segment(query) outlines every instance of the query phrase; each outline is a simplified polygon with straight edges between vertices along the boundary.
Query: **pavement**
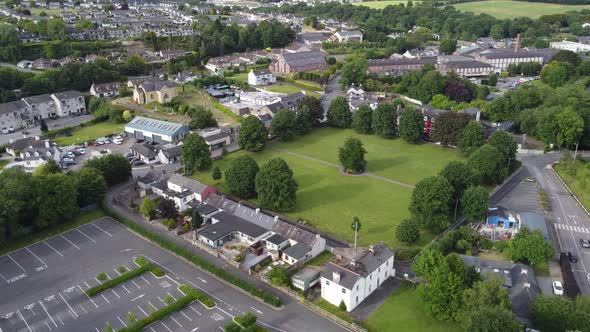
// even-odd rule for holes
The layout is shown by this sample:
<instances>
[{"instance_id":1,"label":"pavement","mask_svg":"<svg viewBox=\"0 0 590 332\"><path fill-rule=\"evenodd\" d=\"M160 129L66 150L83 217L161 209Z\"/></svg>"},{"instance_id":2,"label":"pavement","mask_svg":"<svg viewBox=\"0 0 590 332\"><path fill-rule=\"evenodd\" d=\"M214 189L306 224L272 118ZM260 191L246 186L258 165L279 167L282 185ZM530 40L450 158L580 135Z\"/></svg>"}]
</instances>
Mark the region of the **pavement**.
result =
<instances>
[{"instance_id":1,"label":"pavement","mask_svg":"<svg viewBox=\"0 0 590 332\"><path fill-rule=\"evenodd\" d=\"M81 116L68 117L64 117L53 120L51 119L47 119L46 122L49 130L55 130L67 127L77 126L81 123L88 121L94 118L94 116L89 114L79 115ZM42 136L40 126L34 126L36 127L27 128L15 131L14 133L6 134L0 134L0 145L4 145L9 143L10 139L16 140L24 137L23 131L27 131L29 133L25 136Z\"/></svg>"},{"instance_id":2,"label":"pavement","mask_svg":"<svg viewBox=\"0 0 590 332\"><path fill-rule=\"evenodd\" d=\"M341 74L339 73L330 78L324 89L324 94L321 99L321 102L325 112L327 112L328 109L332 100L339 96L343 95L340 90L339 83L341 78Z\"/></svg>"},{"instance_id":3,"label":"pavement","mask_svg":"<svg viewBox=\"0 0 590 332\"><path fill-rule=\"evenodd\" d=\"M143 330L155 332L190 331L219 331L236 316L251 312L258 316L259 324L273 331L300 331L304 330L343 331L340 327L296 304L287 302L282 310L272 308L233 288L155 245L136 235L119 223L109 218L103 218L12 252L0 257L0 331L73 331L102 331L107 324L116 330L129 325L128 313L132 313L139 319L146 317L150 311L161 309L166 305L166 297L177 299L183 294L176 288L181 284L187 284L209 294L217 304L210 310L197 302L150 325ZM92 297L88 297L83 291L100 283L96 278L99 273L104 272L111 278L119 276L118 267L134 268L133 259L138 256L143 256L161 266L166 272L166 276L158 278L148 272Z\"/></svg>"}]
</instances>

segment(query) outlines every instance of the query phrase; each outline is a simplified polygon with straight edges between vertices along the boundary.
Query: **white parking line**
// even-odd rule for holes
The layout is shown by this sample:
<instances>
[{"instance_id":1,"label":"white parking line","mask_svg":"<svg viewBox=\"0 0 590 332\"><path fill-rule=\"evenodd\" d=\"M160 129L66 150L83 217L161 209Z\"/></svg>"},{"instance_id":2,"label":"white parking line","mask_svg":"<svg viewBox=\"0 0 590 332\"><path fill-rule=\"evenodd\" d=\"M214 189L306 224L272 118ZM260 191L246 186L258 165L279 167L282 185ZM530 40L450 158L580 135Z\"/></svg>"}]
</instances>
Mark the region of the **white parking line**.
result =
<instances>
[{"instance_id":1,"label":"white parking line","mask_svg":"<svg viewBox=\"0 0 590 332\"><path fill-rule=\"evenodd\" d=\"M80 304L78 304L80 308L84 311L85 314L88 314L88 311Z\"/></svg>"},{"instance_id":2,"label":"white parking line","mask_svg":"<svg viewBox=\"0 0 590 332\"><path fill-rule=\"evenodd\" d=\"M157 310L157 307L153 305L149 300L148 303L152 308L152 309Z\"/></svg>"},{"instance_id":3,"label":"white parking line","mask_svg":"<svg viewBox=\"0 0 590 332\"><path fill-rule=\"evenodd\" d=\"M168 305L158 296L158 299L166 306Z\"/></svg>"},{"instance_id":4,"label":"white parking line","mask_svg":"<svg viewBox=\"0 0 590 332\"><path fill-rule=\"evenodd\" d=\"M63 296L62 294L58 292L58 293L62 299L67 305L71 311L75 314L75 317L73 318L78 318L78 315L77 314L70 305L67 301Z\"/></svg>"},{"instance_id":5,"label":"white parking line","mask_svg":"<svg viewBox=\"0 0 590 332\"><path fill-rule=\"evenodd\" d=\"M8 254L7 253L7 257L8 257L24 272L26 272L26 270L17 262Z\"/></svg>"},{"instance_id":6,"label":"white parking line","mask_svg":"<svg viewBox=\"0 0 590 332\"><path fill-rule=\"evenodd\" d=\"M109 302L108 299L103 295L105 294L101 294L101 295L106 302L110 304L110 300Z\"/></svg>"},{"instance_id":7,"label":"white parking line","mask_svg":"<svg viewBox=\"0 0 590 332\"><path fill-rule=\"evenodd\" d=\"M88 297L88 298L93 304L96 308L100 307L95 303L93 299L86 294L83 290L80 285L77 285L80 290L80 292L81 290L83 294Z\"/></svg>"},{"instance_id":8,"label":"white parking line","mask_svg":"<svg viewBox=\"0 0 590 332\"><path fill-rule=\"evenodd\" d=\"M118 320L126 327L127 327L127 324L118 316L117 315Z\"/></svg>"},{"instance_id":9,"label":"white parking line","mask_svg":"<svg viewBox=\"0 0 590 332\"><path fill-rule=\"evenodd\" d=\"M137 306L140 311L147 317L149 315L140 307L142 306Z\"/></svg>"},{"instance_id":10,"label":"white parking line","mask_svg":"<svg viewBox=\"0 0 590 332\"><path fill-rule=\"evenodd\" d=\"M154 327L150 327L150 330L153 332L157 332L152 328Z\"/></svg>"},{"instance_id":11,"label":"white parking line","mask_svg":"<svg viewBox=\"0 0 590 332\"><path fill-rule=\"evenodd\" d=\"M74 243L65 237L61 234L60 233L60 237L67 241L68 242L77 249L80 250L80 248Z\"/></svg>"},{"instance_id":12,"label":"white parking line","mask_svg":"<svg viewBox=\"0 0 590 332\"><path fill-rule=\"evenodd\" d=\"M95 243L97 242L92 238L90 237L79 229L76 229L76 230L92 241Z\"/></svg>"},{"instance_id":13,"label":"white parking line","mask_svg":"<svg viewBox=\"0 0 590 332\"><path fill-rule=\"evenodd\" d=\"M53 330L52 329L49 325L46 320L43 320L43 321L49 330Z\"/></svg>"},{"instance_id":14,"label":"white parking line","mask_svg":"<svg viewBox=\"0 0 590 332\"><path fill-rule=\"evenodd\" d=\"M88 283L84 281L84 283L89 290L91 287Z\"/></svg>"},{"instance_id":15,"label":"white parking line","mask_svg":"<svg viewBox=\"0 0 590 332\"><path fill-rule=\"evenodd\" d=\"M111 234L100 227L93 223L91 224L106 234L110 237L112 237L112 234Z\"/></svg>"},{"instance_id":16,"label":"white parking line","mask_svg":"<svg viewBox=\"0 0 590 332\"><path fill-rule=\"evenodd\" d=\"M134 285L139 289L141 289L141 287L133 280L131 280Z\"/></svg>"},{"instance_id":17,"label":"white parking line","mask_svg":"<svg viewBox=\"0 0 590 332\"><path fill-rule=\"evenodd\" d=\"M148 280L143 276L140 277L149 285L150 284Z\"/></svg>"},{"instance_id":18,"label":"white parking line","mask_svg":"<svg viewBox=\"0 0 590 332\"><path fill-rule=\"evenodd\" d=\"M48 312L46 308L41 301L38 301L41 306L47 315L51 320L55 326L55 327L59 327L58 326L52 317Z\"/></svg>"},{"instance_id":19,"label":"white parking line","mask_svg":"<svg viewBox=\"0 0 590 332\"><path fill-rule=\"evenodd\" d=\"M202 314L194 308L192 307L189 308L191 309L196 313L201 316L202 316Z\"/></svg>"},{"instance_id":20,"label":"white parking line","mask_svg":"<svg viewBox=\"0 0 590 332\"><path fill-rule=\"evenodd\" d=\"M45 241L42 242L44 243L50 248L56 252L56 253L62 257L63 257L63 255L48 243Z\"/></svg>"},{"instance_id":21,"label":"white parking line","mask_svg":"<svg viewBox=\"0 0 590 332\"><path fill-rule=\"evenodd\" d=\"M174 299L176 301L177 300L173 295L168 292L167 291L167 295L168 295Z\"/></svg>"},{"instance_id":22,"label":"white parking line","mask_svg":"<svg viewBox=\"0 0 590 332\"><path fill-rule=\"evenodd\" d=\"M132 294L131 293L125 286L126 285L122 285L122 288L126 289L124 290L128 292L128 294Z\"/></svg>"},{"instance_id":23,"label":"white parking line","mask_svg":"<svg viewBox=\"0 0 590 332\"><path fill-rule=\"evenodd\" d=\"M184 312L180 311L180 312L185 318L191 322L192 322L192 319L185 314Z\"/></svg>"},{"instance_id":24,"label":"white parking line","mask_svg":"<svg viewBox=\"0 0 590 332\"><path fill-rule=\"evenodd\" d=\"M121 297L113 290L115 289L111 289L112 292L119 298Z\"/></svg>"},{"instance_id":25,"label":"white parking line","mask_svg":"<svg viewBox=\"0 0 590 332\"><path fill-rule=\"evenodd\" d=\"M6 282L8 282L6 278L0 273L0 277Z\"/></svg>"},{"instance_id":26,"label":"white parking line","mask_svg":"<svg viewBox=\"0 0 590 332\"><path fill-rule=\"evenodd\" d=\"M24 321L26 325L30 332L33 332L27 321L25 320L23 316L20 312L20 310L17 310L17 313L19 317L20 317L22 321L23 319L23 323Z\"/></svg>"},{"instance_id":27,"label":"white parking line","mask_svg":"<svg viewBox=\"0 0 590 332\"><path fill-rule=\"evenodd\" d=\"M175 318L171 316L170 318L177 324L182 328L184 327L175 319Z\"/></svg>"},{"instance_id":28,"label":"white parking line","mask_svg":"<svg viewBox=\"0 0 590 332\"><path fill-rule=\"evenodd\" d=\"M161 321L160 322L169 332L173 332L168 326Z\"/></svg>"},{"instance_id":29,"label":"white parking line","mask_svg":"<svg viewBox=\"0 0 590 332\"><path fill-rule=\"evenodd\" d=\"M48 265L34 253L28 248L24 248L30 253L44 265Z\"/></svg>"}]
</instances>

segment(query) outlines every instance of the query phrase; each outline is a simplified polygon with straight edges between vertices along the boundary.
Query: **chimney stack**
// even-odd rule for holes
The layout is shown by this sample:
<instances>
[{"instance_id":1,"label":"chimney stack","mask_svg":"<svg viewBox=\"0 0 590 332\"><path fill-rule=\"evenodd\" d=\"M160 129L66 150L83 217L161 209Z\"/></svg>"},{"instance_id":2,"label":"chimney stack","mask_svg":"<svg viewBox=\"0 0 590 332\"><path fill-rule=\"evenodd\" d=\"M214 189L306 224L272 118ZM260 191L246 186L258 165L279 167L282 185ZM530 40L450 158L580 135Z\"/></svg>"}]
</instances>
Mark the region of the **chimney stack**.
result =
<instances>
[{"instance_id":1,"label":"chimney stack","mask_svg":"<svg viewBox=\"0 0 590 332\"><path fill-rule=\"evenodd\" d=\"M520 33L518 34L517 35L515 46L515 53L519 51L521 44L520 46L521 42L521 37Z\"/></svg>"},{"instance_id":2,"label":"chimney stack","mask_svg":"<svg viewBox=\"0 0 590 332\"><path fill-rule=\"evenodd\" d=\"M341 276L339 272L334 271L333 274L333 280L335 283L339 283L340 281Z\"/></svg>"},{"instance_id":3,"label":"chimney stack","mask_svg":"<svg viewBox=\"0 0 590 332\"><path fill-rule=\"evenodd\" d=\"M49 140L45 140L45 146L46 148L50 148L50 141Z\"/></svg>"},{"instance_id":4,"label":"chimney stack","mask_svg":"<svg viewBox=\"0 0 590 332\"><path fill-rule=\"evenodd\" d=\"M256 208L255 212L257 215L260 211L260 208Z\"/></svg>"}]
</instances>

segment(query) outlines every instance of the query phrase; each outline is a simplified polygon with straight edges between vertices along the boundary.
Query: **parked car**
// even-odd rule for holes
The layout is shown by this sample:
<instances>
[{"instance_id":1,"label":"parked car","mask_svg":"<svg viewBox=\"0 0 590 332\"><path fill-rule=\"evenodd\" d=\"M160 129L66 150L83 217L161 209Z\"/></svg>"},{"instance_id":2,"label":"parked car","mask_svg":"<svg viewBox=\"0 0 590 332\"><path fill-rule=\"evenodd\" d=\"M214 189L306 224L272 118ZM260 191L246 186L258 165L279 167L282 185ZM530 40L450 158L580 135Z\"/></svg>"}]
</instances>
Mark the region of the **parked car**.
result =
<instances>
[{"instance_id":1,"label":"parked car","mask_svg":"<svg viewBox=\"0 0 590 332\"><path fill-rule=\"evenodd\" d=\"M136 160L132 162L132 166L141 166L146 165L146 163L140 160Z\"/></svg>"},{"instance_id":2,"label":"parked car","mask_svg":"<svg viewBox=\"0 0 590 332\"><path fill-rule=\"evenodd\" d=\"M590 240L580 239L579 238L580 243L583 248L590 248Z\"/></svg>"},{"instance_id":3,"label":"parked car","mask_svg":"<svg viewBox=\"0 0 590 332\"><path fill-rule=\"evenodd\" d=\"M71 158L75 158L76 156L74 152L72 151L68 151L66 154L67 157Z\"/></svg>"},{"instance_id":4,"label":"parked car","mask_svg":"<svg viewBox=\"0 0 590 332\"><path fill-rule=\"evenodd\" d=\"M24 160L23 159L19 157L18 157L14 158L15 163L16 162L20 162Z\"/></svg>"},{"instance_id":5,"label":"parked car","mask_svg":"<svg viewBox=\"0 0 590 332\"><path fill-rule=\"evenodd\" d=\"M65 163L73 163L74 161L74 159L66 157L64 157L63 159L62 157L62 162Z\"/></svg>"},{"instance_id":6,"label":"parked car","mask_svg":"<svg viewBox=\"0 0 590 332\"><path fill-rule=\"evenodd\" d=\"M29 132L25 130L24 131L23 129L22 134L27 135L29 134Z\"/></svg>"},{"instance_id":7,"label":"parked car","mask_svg":"<svg viewBox=\"0 0 590 332\"><path fill-rule=\"evenodd\" d=\"M576 263L578 261L577 257L570 252L567 252L567 256L570 262Z\"/></svg>"},{"instance_id":8,"label":"parked car","mask_svg":"<svg viewBox=\"0 0 590 332\"><path fill-rule=\"evenodd\" d=\"M1 129L1 133L3 134L7 134L10 133L8 128L5 127Z\"/></svg>"},{"instance_id":9,"label":"parked car","mask_svg":"<svg viewBox=\"0 0 590 332\"><path fill-rule=\"evenodd\" d=\"M128 152L123 155L127 158L134 157L134 154L132 152Z\"/></svg>"},{"instance_id":10,"label":"parked car","mask_svg":"<svg viewBox=\"0 0 590 332\"><path fill-rule=\"evenodd\" d=\"M86 152L86 150L82 148L78 150L77 150L80 154L84 155Z\"/></svg>"},{"instance_id":11,"label":"parked car","mask_svg":"<svg viewBox=\"0 0 590 332\"><path fill-rule=\"evenodd\" d=\"M564 294L564 289L562 283L559 281L553 281L552 286L554 295L563 296Z\"/></svg>"},{"instance_id":12,"label":"parked car","mask_svg":"<svg viewBox=\"0 0 590 332\"><path fill-rule=\"evenodd\" d=\"M77 150L72 150L71 152L76 156L80 156L82 154Z\"/></svg>"},{"instance_id":13,"label":"parked car","mask_svg":"<svg viewBox=\"0 0 590 332\"><path fill-rule=\"evenodd\" d=\"M116 138L112 140L112 144L113 143L117 145L121 145L123 142L123 140L121 139L116 139Z\"/></svg>"}]
</instances>

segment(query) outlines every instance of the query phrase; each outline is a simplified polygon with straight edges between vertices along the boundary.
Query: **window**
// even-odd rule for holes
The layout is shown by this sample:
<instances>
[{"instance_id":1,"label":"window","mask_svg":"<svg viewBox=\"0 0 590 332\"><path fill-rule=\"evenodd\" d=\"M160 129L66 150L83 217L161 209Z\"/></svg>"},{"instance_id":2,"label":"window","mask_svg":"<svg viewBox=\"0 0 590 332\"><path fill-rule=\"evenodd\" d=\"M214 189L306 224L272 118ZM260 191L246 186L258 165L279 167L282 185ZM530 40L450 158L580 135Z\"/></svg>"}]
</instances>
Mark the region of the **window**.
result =
<instances>
[{"instance_id":1,"label":"window","mask_svg":"<svg viewBox=\"0 0 590 332\"><path fill-rule=\"evenodd\" d=\"M359 291L359 285L357 285L356 288L357 291Z\"/></svg>"},{"instance_id":2,"label":"window","mask_svg":"<svg viewBox=\"0 0 590 332\"><path fill-rule=\"evenodd\" d=\"M381 270L380 266L378 269L378 272L382 271Z\"/></svg>"},{"instance_id":3,"label":"window","mask_svg":"<svg viewBox=\"0 0 590 332\"><path fill-rule=\"evenodd\" d=\"M325 284L327 285L330 285L329 279L328 281L327 279Z\"/></svg>"},{"instance_id":4,"label":"window","mask_svg":"<svg viewBox=\"0 0 590 332\"><path fill-rule=\"evenodd\" d=\"M358 296L356 296L356 304L358 304Z\"/></svg>"},{"instance_id":5,"label":"window","mask_svg":"<svg viewBox=\"0 0 590 332\"><path fill-rule=\"evenodd\" d=\"M344 288L342 288L342 293L345 294L346 293L346 289Z\"/></svg>"},{"instance_id":6,"label":"window","mask_svg":"<svg viewBox=\"0 0 590 332\"><path fill-rule=\"evenodd\" d=\"M372 275L369 275L370 279L371 281L372 279Z\"/></svg>"},{"instance_id":7,"label":"window","mask_svg":"<svg viewBox=\"0 0 590 332\"><path fill-rule=\"evenodd\" d=\"M388 262L390 261L386 261L386 266L388 266Z\"/></svg>"}]
</instances>

